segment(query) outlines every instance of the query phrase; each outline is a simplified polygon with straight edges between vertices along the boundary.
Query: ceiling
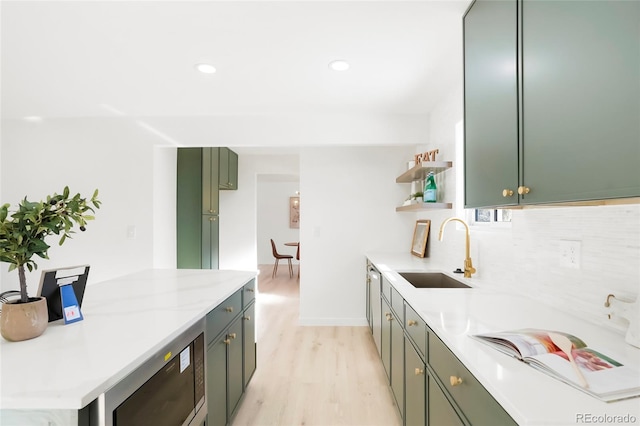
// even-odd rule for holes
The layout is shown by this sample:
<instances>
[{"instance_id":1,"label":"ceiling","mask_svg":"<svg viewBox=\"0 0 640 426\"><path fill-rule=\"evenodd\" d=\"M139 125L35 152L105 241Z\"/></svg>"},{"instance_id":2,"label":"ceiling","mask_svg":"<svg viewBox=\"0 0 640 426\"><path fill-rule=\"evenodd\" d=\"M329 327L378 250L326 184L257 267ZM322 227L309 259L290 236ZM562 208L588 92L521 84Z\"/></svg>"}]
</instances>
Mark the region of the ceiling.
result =
<instances>
[{"instance_id":1,"label":"ceiling","mask_svg":"<svg viewBox=\"0 0 640 426\"><path fill-rule=\"evenodd\" d=\"M290 115L345 114L427 114L437 100L462 76L462 15L470 1L237 1L1 1L1 113L3 119L117 118L142 120L160 136L173 137L180 123L196 126L212 118ZM345 59L352 65L348 71L338 72L329 70L328 63L335 59ZM217 72L209 75L196 72L194 64L207 61L216 67Z\"/></svg>"}]
</instances>

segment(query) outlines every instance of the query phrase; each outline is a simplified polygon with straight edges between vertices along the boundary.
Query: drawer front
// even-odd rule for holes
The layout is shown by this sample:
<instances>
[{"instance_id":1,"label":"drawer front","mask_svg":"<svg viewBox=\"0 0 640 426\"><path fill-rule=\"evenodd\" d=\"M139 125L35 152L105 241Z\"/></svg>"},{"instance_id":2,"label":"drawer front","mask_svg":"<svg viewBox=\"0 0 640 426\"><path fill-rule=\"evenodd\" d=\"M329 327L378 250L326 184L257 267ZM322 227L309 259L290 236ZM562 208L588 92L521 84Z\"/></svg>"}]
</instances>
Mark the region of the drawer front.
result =
<instances>
[{"instance_id":1,"label":"drawer front","mask_svg":"<svg viewBox=\"0 0 640 426\"><path fill-rule=\"evenodd\" d=\"M244 310L249 304L255 300L256 284L255 278L245 284L243 288L242 305Z\"/></svg>"},{"instance_id":2,"label":"drawer front","mask_svg":"<svg viewBox=\"0 0 640 426\"><path fill-rule=\"evenodd\" d=\"M469 422L474 425L517 425L514 421L456 357L440 340L433 332L428 334L428 349L429 363L446 390L450 394ZM452 385L451 380L459 382Z\"/></svg>"},{"instance_id":3,"label":"drawer front","mask_svg":"<svg viewBox=\"0 0 640 426\"><path fill-rule=\"evenodd\" d=\"M418 349L421 357L424 361L427 351L427 329L426 324L422 318L417 314L409 304L405 303L405 328L409 337L410 337Z\"/></svg>"},{"instance_id":4,"label":"drawer front","mask_svg":"<svg viewBox=\"0 0 640 426\"><path fill-rule=\"evenodd\" d=\"M382 293L387 300L387 301L391 301L391 286L389 282L381 275L381 281Z\"/></svg>"},{"instance_id":5,"label":"drawer front","mask_svg":"<svg viewBox=\"0 0 640 426\"><path fill-rule=\"evenodd\" d=\"M208 343L212 340L229 325L232 320L242 311L242 289L241 288L223 302L206 315L206 334Z\"/></svg>"},{"instance_id":6,"label":"drawer front","mask_svg":"<svg viewBox=\"0 0 640 426\"><path fill-rule=\"evenodd\" d=\"M391 307L399 321L400 321L400 325L404 328L404 301L403 297L399 294L395 288L391 287Z\"/></svg>"}]
</instances>

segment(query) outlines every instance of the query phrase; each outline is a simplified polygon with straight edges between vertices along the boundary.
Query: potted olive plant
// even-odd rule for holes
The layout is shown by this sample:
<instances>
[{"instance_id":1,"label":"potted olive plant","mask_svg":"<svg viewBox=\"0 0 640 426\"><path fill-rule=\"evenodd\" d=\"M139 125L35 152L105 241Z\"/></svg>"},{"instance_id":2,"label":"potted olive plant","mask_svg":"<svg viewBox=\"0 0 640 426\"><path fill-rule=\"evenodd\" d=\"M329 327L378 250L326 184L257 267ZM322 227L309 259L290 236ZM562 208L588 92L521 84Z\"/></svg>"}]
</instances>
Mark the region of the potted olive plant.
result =
<instances>
[{"instance_id":1,"label":"potted olive plant","mask_svg":"<svg viewBox=\"0 0 640 426\"><path fill-rule=\"evenodd\" d=\"M44 239L52 234L60 236L59 245L63 244L72 234L74 225L78 225L81 232L86 229L87 221L94 219L94 208L100 208L100 202L97 197L99 190L95 190L90 200L82 197L79 193L71 197L67 186L61 194L55 194L46 197L45 201L31 202L24 198L15 212L9 213L10 204L5 204L0 207L0 261L9 263L9 271L17 269L20 289L20 300L3 304L0 316L0 332L5 339L12 341L26 340L41 335L47 327L48 315L45 298L28 297L25 270L25 266L30 272L38 268L32 257L36 255L47 260L49 246Z\"/></svg>"}]
</instances>

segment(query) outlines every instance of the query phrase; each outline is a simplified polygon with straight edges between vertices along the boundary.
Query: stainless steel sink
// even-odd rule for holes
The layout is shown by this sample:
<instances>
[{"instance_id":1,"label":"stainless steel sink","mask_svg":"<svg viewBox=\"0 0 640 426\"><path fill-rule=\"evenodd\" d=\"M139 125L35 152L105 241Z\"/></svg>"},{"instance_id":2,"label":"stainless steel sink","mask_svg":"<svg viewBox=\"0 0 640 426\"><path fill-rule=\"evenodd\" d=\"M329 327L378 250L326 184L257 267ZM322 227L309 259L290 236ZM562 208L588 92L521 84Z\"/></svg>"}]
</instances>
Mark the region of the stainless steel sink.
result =
<instances>
[{"instance_id":1,"label":"stainless steel sink","mask_svg":"<svg viewBox=\"0 0 640 426\"><path fill-rule=\"evenodd\" d=\"M473 288L459 281L444 274L440 273L405 272L399 272L400 275L416 288Z\"/></svg>"}]
</instances>

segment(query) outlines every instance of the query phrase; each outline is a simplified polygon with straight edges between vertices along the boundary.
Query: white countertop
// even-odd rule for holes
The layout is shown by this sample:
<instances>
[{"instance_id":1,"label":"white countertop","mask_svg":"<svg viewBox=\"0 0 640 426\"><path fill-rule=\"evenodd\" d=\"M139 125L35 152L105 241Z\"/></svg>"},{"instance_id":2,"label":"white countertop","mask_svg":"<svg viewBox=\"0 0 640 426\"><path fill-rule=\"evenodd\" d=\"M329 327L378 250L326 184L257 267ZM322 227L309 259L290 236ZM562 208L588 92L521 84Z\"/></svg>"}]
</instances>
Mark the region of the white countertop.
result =
<instances>
[{"instance_id":1,"label":"white countertop","mask_svg":"<svg viewBox=\"0 0 640 426\"><path fill-rule=\"evenodd\" d=\"M632 424L640 424L640 397L607 403L603 402L469 337L473 334L528 328L559 330L573 334L585 341L587 345L613 357L624 364L633 365L640 371L640 350L626 343L624 336L529 298L525 298L506 289L497 287L488 282L429 268L429 263L409 254L385 253L368 253L367 257L426 322L429 326L512 417L520 425L572 425L590 422L577 420L579 415L605 416L628 415L636 417ZM400 276L396 271L429 271L445 273L473 287L469 289L416 289ZM605 421L596 424L608 424L612 421Z\"/></svg>"},{"instance_id":2,"label":"white countertop","mask_svg":"<svg viewBox=\"0 0 640 426\"><path fill-rule=\"evenodd\" d=\"M84 320L66 325L61 320L50 323L44 334L37 338L21 342L9 342L0 338L0 409L79 409L87 405L102 393L133 371L158 350L178 336L255 276L257 272L216 270L169 270L155 269L141 272L87 286L82 307Z\"/></svg>"}]
</instances>

